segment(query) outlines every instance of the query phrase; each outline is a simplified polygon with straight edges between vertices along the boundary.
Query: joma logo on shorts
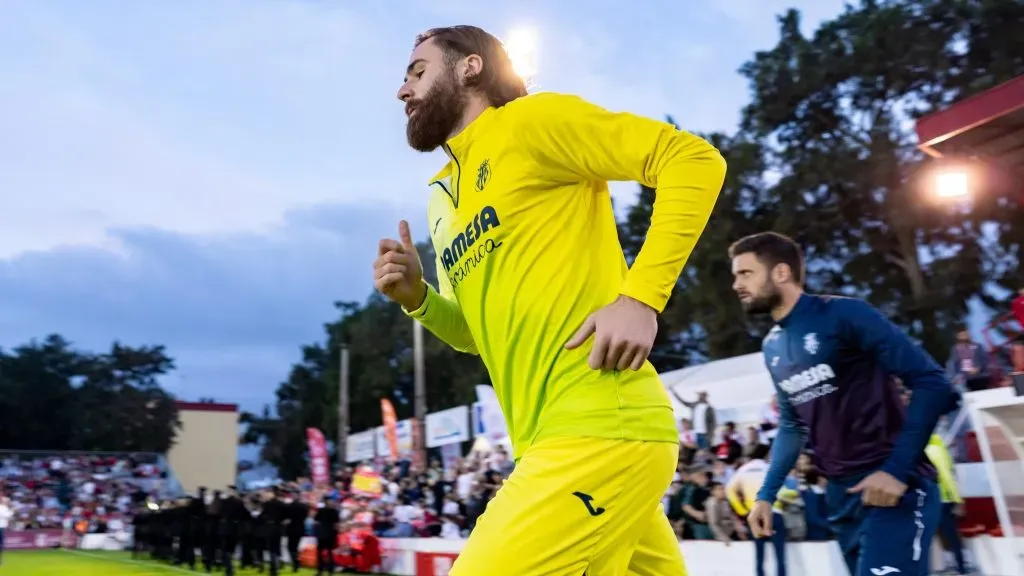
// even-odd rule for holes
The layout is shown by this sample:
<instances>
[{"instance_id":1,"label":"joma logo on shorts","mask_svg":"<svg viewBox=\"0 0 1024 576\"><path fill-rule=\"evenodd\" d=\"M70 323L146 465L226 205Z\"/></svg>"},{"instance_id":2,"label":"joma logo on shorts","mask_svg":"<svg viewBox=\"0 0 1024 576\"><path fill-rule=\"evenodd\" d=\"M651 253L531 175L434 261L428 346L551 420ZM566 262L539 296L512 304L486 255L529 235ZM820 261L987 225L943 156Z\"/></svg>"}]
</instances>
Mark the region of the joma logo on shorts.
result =
<instances>
[{"instance_id":1,"label":"joma logo on shorts","mask_svg":"<svg viewBox=\"0 0 1024 576\"><path fill-rule=\"evenodd\" d=\"M602 507L594 507L592 504L594 498L587 494L578 491L573 493L573 495L580 499L586 507L591 516L598 516L604 513L605 509Z\"/></svg>"},{"instance_id":2,"label":"joma logo on shorts","mask_svg":"<svg viewBox=\"0 0 1024 576\"><path fill-rule=\"evenodd\" d=\"M835 378L835 374L831 366L823 363L803 371L779 383L779 388L790 394L795 394L821 383Z\"/></svg>"}]
</instances>

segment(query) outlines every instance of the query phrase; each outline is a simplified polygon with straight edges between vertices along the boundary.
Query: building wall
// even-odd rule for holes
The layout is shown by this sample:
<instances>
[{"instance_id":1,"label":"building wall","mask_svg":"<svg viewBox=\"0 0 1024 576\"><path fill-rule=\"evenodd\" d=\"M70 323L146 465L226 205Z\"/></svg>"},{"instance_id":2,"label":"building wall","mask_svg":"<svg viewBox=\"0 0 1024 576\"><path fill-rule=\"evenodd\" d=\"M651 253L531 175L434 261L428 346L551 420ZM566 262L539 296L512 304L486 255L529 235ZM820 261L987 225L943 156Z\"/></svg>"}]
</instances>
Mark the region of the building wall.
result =
<instances>
[{"instance_id":1,"label":"building wall","mask_svg":"<svg viewBox=\"0 0 1024 576\"><path fill-rule=\"evenodd\" d=\"M185 492L194 494L198 487L204 486L211 490L223 490L235 483L238 453L239 417L237 405L229 404L206 404L178 402L178 408L181 425L174 445L168 453L168 462Z\"/></svg>"}]
</instances>

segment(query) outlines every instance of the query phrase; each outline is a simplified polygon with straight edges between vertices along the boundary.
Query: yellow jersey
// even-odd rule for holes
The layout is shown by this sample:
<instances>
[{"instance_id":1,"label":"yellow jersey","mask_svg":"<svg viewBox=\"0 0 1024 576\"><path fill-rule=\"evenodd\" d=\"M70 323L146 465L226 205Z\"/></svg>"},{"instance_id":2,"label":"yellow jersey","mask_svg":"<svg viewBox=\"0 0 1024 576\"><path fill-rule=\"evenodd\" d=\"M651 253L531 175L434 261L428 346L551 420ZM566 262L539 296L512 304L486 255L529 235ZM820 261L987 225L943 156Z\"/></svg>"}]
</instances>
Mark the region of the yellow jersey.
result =
<instances>
[{"instance_id":1,"label":"yellow jersey","mask_svg":"<svg viewBox=\"0 0 1024 576\"><path fill-rule=\"evenodd\" d=\"M925 450L926 455L936 469L942 503L961 503L962 499L959 494L955 472L954 462L942 438L937 434L933 434Z\"/></svg>"},{"instance_id":2,"label":"yellow jersey","mask_svg":"<svg viewBox=\"0 0 1024 576\"><path fill-rule=\"evenodd\" d=\"M481 355L502 408L517 460L532 443L554 437L583 437L678 442L670 401L655 369L648 362L638 371L594 371L587 365L590 345L567 351L565 345L590 314L625 294L661 312L681 271L708 220L724 180L726 165L719 151L704 140L665 123L625 113L613 113L573 96L545 93L523 97L499 108L489 108L443 146L450 161L429 183L428 225L436 254L439 290L429 287L423 305L408 314L457 350ZM645 244L632 267L628 268L622 252L607 181L636 181L657 189L651 225Z\"/></svg>"}]
</instances>

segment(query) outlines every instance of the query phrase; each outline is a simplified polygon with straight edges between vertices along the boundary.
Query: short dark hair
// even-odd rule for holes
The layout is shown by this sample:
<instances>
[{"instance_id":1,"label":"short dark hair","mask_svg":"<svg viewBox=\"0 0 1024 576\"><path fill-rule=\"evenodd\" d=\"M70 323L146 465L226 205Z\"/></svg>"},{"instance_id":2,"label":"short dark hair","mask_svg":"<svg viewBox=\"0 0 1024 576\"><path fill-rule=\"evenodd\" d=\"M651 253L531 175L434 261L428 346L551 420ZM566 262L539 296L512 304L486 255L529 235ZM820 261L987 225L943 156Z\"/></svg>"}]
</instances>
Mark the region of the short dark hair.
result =
<instances>
[{"instance_id":1,"label":"short dark hair","mask_svg":"<svg viewBox=\"0 0 1024 576\"><path fill-rule=\"evenodd\" d=\"M498 38L478 27L466 25L433 28L417 36L414 45L418 46L429 40L433 40L443 51L447 63L452 64L460 59L475 54L480 56L484 63L482 71L477 75L466 79L466 85L481 91L493 106L500 107L527 94L525 81L516 73L507 52Z\"/></svg>"},{"instance_id":2,"label":"short dark hair","mask_svg":"<svg viewBox=\"0 0 1024 576\"><path fill-rule=\"evenodd\" d=\"M780 264L788 265L794 280L797 284L802 284L804 275L804 260L802 250L794 240L787 236L774 232L764 232L744 237L732 244L729 248L728 253L730 258L734 258L740 255L750 253L754 254L757 259L771 269Z\"/></svg>"}]
</instances>

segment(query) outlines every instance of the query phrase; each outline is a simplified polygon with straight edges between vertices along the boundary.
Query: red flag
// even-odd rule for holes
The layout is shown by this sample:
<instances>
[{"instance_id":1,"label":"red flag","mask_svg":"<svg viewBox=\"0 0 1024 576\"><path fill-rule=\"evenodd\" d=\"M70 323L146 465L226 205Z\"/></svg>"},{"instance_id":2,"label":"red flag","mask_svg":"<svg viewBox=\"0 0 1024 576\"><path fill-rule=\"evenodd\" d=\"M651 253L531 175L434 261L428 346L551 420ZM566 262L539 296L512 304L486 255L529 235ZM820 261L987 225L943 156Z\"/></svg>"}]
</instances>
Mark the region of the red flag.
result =
<instances>
[{"instance_id":1,"label":"red flag","mask_svg":"<svg viewBox=\"0 0 1024 576\"><path fill-rule=\"evenodd\" d=\"M326 485L329 481L329 470L328 455L325 438L321 431L311 427L306 429L306 434L308 447L311 476L314 483L319 486Z\"/></svg>"},{"instance_id":2,"label":"red flag","mask_svg":"<svg viewBox=\"0 0 1024 576\"><path fill-rule=\"evenodd\" d=\"M391 402L387 399L381 399L382 417L385 430L385 436L389 446L392 460L397 461L399 457L397 424L397 420L394 408Z\"/></svg>"}]
</instances>

